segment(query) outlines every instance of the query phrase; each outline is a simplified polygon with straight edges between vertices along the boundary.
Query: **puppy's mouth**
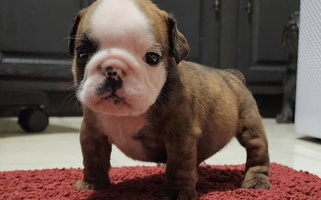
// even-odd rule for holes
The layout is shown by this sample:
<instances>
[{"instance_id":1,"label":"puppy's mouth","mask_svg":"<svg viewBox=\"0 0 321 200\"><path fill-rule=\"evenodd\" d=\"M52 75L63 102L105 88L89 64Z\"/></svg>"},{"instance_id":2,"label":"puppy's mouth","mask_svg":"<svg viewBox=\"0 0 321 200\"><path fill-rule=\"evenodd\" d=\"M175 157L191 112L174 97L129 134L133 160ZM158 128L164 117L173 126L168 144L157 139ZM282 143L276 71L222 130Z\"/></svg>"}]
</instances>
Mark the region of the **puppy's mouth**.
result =
<instances>
[{"instance_id":1,"label":"puppy's mouth","mask_svg":"<svg viewBox=\"0 0 321 200\"><path fill-rule=\"evenodd\" d=\"M96 94L102 98L98 101L98 104L104 101L112 102L116 105L120 105L127 104L125 101L125 98L121 97L119 97L116 93L118 90L122 88L123 84L123 82L121 78L117 78L107 77L96 89Z\"/></svg>"},{"instance_id":2,"label":"puppy's mouth","mask_svg":"<svg viewBox=\"0 0 321 200\"><path fill-rule=\"evenodd\" d=\"M106 95L101 97L100 102L99 100L98 104L104 102L104 101L108 101L112 102L116 105L124 105L126 104L127 106L127 101L126 103L125 98L117 96L115 93L111 93L113 94Z\"/></svg>"}]
</instances>

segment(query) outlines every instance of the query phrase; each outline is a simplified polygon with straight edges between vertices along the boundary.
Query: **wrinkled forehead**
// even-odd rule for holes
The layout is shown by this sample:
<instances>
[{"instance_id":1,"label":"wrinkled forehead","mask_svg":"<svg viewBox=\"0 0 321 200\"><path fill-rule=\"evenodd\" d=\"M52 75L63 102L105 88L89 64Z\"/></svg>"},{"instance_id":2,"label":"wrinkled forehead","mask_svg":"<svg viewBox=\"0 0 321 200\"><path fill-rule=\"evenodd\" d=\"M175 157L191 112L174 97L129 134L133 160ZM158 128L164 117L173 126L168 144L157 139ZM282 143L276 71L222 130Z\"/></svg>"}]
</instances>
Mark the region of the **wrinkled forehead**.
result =
<instances>
[{"instance_id":1,"label":"wrinkled forehead","mask_svg":"<svg viewBox=\"0 0 321 200\"><path fill-rule=\"evenodd\" d=\"M155 41L152 31L152 28L148 19L145 15L136 4L134 0L103 0L96 3L98 3L92 13L92 16L89 22L90 30L91 34L94 38L98 39L100 44L104 46L116 45L121 45L122 42L126 44L126 46L129 42L142 43L148 46L152 46Z\"/></svg>"}]
</instances>

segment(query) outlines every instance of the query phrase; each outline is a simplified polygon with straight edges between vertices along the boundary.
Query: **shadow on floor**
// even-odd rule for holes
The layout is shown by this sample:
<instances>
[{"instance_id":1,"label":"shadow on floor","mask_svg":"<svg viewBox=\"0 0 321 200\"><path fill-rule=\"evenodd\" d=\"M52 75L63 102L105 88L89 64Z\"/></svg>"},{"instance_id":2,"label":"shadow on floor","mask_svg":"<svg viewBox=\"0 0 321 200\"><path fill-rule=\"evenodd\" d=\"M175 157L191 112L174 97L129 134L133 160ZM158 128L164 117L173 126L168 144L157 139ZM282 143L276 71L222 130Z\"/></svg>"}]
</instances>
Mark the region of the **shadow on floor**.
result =
<instances>
[{"instance_id":1,"label":"shadow on floor","mask_svg":"<svg viewBox=\"0 0 321 200\"><path fill-rule=\"evenodd\" d=\"M321 139L316 138L307 136L303 136L305 137L297 138L300 140L316 144L321 145Z\"/></svg>"}]
</instances>

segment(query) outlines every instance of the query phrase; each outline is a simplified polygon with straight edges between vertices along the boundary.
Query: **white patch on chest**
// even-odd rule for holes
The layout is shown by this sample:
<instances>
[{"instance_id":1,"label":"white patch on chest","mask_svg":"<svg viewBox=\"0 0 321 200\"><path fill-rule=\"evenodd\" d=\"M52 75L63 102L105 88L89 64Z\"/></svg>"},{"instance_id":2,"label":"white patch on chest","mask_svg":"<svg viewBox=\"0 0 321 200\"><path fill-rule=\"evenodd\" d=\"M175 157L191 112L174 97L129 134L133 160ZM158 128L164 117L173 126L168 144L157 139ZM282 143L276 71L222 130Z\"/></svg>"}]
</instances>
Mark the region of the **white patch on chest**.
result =
<instances>
[{"instance_id":1,"label":"white patch on chest","mask_svg":"<svg viewBox=\"0 0 321 200\"><path fill-rule=\"evenodd\" d=\"M110 143L116 145L123 153L132 158L138 160L146 161L147 159L145 150L141 142L135 138L140 131L147 123L145 115L137 117L119 117L102 115L97 118L99 122L98 126L100 130L108 137Z\"/></svg>"}]
</instances>

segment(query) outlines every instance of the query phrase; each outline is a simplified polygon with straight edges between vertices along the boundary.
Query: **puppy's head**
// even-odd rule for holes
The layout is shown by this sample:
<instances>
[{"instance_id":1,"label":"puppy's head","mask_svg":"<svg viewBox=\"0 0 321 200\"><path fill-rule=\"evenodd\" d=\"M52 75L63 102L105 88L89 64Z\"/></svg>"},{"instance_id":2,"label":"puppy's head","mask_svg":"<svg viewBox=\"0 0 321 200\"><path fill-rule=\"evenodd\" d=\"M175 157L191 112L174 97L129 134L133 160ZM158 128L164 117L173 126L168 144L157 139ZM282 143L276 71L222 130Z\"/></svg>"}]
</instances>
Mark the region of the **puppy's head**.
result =
<instances>
[{"instance_id":1,"label":"puppy's head","mask_svg":"<svg viewBox=\"0 0 321 200\"><path fill-rule=\"evenodd\" d=\"M107 115L122 116L137 116L146 112L156 101L160 92L166 81L167 74L171 67L169 63L179 63L182 59L188 55L189 47L185 38L177 29L175 20L167 13L159 9L148 0L98 0L89 7L79 12L74 21L74 24L71 31L69 44L70 54L74 56L72 69L77 90L77 97L83 105L93 111ZM175 58L175 62L171 61Z\"/></svg>"}]
</instances>

